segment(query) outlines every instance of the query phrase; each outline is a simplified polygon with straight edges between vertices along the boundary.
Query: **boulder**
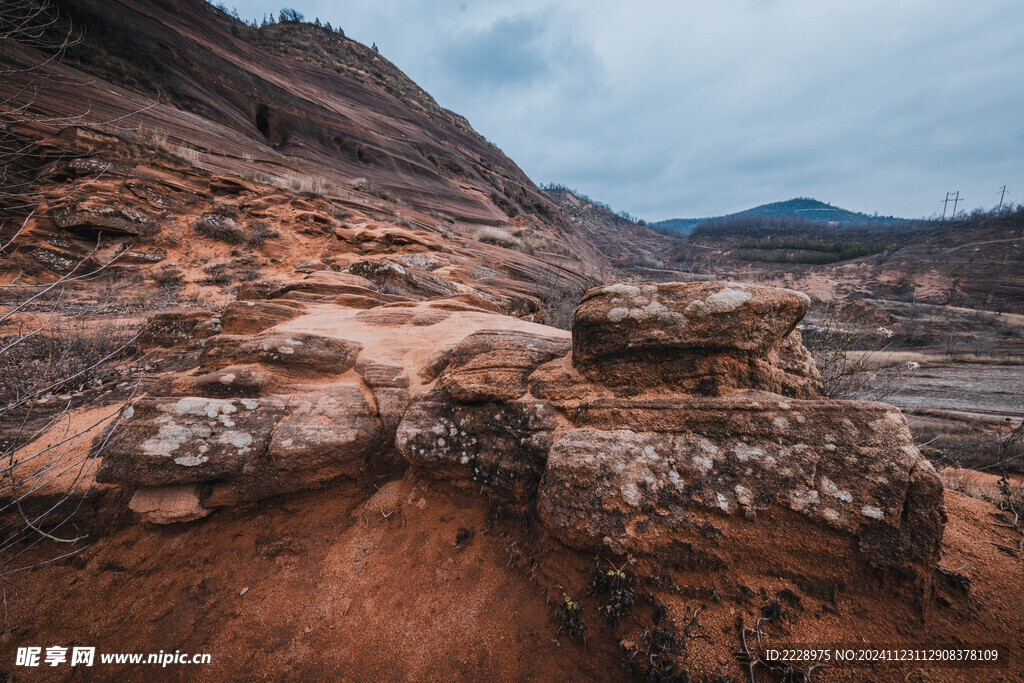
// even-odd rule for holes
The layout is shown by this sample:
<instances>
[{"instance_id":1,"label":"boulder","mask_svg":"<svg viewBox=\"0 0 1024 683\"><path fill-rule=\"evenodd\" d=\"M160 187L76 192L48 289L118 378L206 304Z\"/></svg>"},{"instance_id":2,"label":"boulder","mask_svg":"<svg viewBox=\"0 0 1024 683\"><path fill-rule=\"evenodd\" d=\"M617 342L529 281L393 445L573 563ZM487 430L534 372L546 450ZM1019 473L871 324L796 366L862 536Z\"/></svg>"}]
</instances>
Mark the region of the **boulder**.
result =
<instances>
[{"instance_id":1,"label":"boulder","mask_svg":"<svg viewBox=\"0 0 1024 683\"><path fill-rule=\"evenodd\" d=\"M726 562L731 554L744 552L742 533L731 539L728 518L738 518L772 535L772 522L762 523L760 517L796 516L850 539L873 565L912 572L937 562L943 530L942 483L928 462L917 452L903 416L893 407L877 403L800 401L754 392L725 398L687 398L671 401L608 400L581 406L576 429L562 433L551 449L540 491L539 512L553 533L568 543L589 549L604 546L616 553L665 554L682 542L702 548L704 562ZM694 539L709 525L724 530L721 540Z\"/></svg>"},{"instance_id":2,"label":"boulder","mask_svg":"<svg viewBox=\"0 0 1024 683\"><path fill-rule=\"evenodd\" d=\"M806 397L815 396L819 388L807 377L786 378L786 371L778 365L778 355L785 339L808 310L810 302L806 295L790 290L743 284L711 282L704 283L618 284L587 291L573 319L573 364L593 382L635 391L648 387L664 387L681 392L715 396L745 389L758 389Z\"/></svg>"},{"instance_id":3,"label":"boulder","mask_svg":"<svg viewBox=\"0 0 1024 683\"><path fill-rule=\"evenodd\" d=\"M149 521L182 521L214 508L324 485L327 480L354 478L397 453L420 473L479 489L526 514L536 514L551 537L580 550L648 558L685 568L706 570L736 565L775 576L797 573L830 584L835 577L869 569L925 578L938 559L945 520L941 481L916 449L900 411L885 404L820 400L818 371L794 327L807 310L807 298L793 291L727 283L613 285L587 293L576 312L571 340L560 331L509 329L494 315L494 329L480 329L482 313L446 303L387 303L348 314L343 320L360 339L381 339L375 348L300 328L303 305L278 300L238 302L224 311L228 332L205 340L200 370L165 382L175 397L143 397L108 442L97 480L141 488L132 506ZM283 295L338 296L354 276L319 273ZM409 330L426 341L431 324L445 340L462 329L477 330L436 348L387 347L389 336ZM272 317L294 329L258 329ZM200 314L186 319L203 330ZM296 283L276 284L276 295Z\"/></svg>"}]
</instances>

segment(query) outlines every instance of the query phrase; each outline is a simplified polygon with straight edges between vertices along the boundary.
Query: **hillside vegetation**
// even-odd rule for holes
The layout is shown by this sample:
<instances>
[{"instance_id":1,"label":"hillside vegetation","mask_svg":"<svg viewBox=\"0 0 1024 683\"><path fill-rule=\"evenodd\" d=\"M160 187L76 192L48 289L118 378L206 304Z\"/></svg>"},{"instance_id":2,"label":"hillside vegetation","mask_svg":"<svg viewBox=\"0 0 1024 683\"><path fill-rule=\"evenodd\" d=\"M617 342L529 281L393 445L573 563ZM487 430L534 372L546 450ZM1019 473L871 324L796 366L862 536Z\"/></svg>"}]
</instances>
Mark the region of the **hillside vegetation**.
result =
<instances>
[{"instance_id":1,"label":"hillside vegetation","mask_svg":"<svg viewBox=\"0 0 1024 683\"><path fill-rule=\"evenodd\" d=\"M765 204L742 211L722 216L703 218L679 218L660 221L652 224L657 230L685 234L699 227L710 225L730 225L740 218L745 223L747 219L754 219L760 222L773 219L792 219L798 223L805 222L847 226L870 225L897 225L912 222L898 217L872 215L847 210L810 198L795 198L789 200Z\"/></svg>"}]
</instances>

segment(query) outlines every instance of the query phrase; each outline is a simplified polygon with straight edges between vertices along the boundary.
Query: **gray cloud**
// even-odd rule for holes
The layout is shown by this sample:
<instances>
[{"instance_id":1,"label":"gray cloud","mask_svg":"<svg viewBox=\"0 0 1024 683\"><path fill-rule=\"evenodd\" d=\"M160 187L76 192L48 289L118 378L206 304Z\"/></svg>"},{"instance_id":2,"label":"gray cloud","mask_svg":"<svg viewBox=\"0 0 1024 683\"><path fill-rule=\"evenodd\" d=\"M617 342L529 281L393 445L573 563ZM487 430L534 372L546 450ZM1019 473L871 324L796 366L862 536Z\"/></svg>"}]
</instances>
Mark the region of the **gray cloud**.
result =
<instances>
[{"instance_id":1,"label":"gray cloud","mask_svg":"<svg viewBox=\"0 0 1024 683\"><path fill-rule=\"evenodd\" d=\"M440 48L440 65L442 70L452 75L452 87L472 89L477 88L499 88L511 85L528 85L548 75L548 63L542 55L541 46L545 25L525 17L513 18L503 17L484 30L468 32Z\"/></svg>"},{"instance_id":2,"label":"gray cloud","mask_svg":"<svg viewBox=\"0 0 1024 683\"><path fill-rule=\"evenodd\" d=\"M946 191L960 189L971 206L992 205L1003 182L1024 201L1024 91L1024 60L1018 42L1024 31L1024 14L1016 0L835 0L734 0L720 3L626 2L607 0L408 0L386 3L352 0L341 10L333 1L295 0L298 10L342 26L352 38L372 43L444 105L464 115L539 182L562 181L618 208L653 219L718 214L804 194L858 210L912 216L931 214ZM239 5L242 16L260 16L272 6L258 0Z\"/></svg>"}]
</instances>

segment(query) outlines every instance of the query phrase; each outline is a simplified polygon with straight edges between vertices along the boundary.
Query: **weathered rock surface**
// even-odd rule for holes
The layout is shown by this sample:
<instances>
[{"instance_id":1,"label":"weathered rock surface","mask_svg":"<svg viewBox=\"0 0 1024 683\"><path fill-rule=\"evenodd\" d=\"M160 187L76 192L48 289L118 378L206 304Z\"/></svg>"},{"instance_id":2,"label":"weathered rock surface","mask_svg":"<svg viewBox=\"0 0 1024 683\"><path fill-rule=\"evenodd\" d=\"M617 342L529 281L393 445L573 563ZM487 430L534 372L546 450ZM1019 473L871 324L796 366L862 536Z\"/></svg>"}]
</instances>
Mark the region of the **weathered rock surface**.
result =
<instances>
[{"instance_id":1,"label":"weathered rock surface","mask_svg":"<svg viewBox=\"0 0 1024 683\"><path fill-rule=\"evenodd\" d=\"M382 447L381 425L358 387L342 385L328 391L305 394L295 398L286 415L277 425L268 447L268 465L279 473L279 477L285 480L297 480L304 486L341 476L356 477L367 459Z\"/></svg>"},{"instance_id":2,"label":"weathered rock surface","mask_svg":"<svg viewBox=\"0 0 1024 683\"><path fill-rule=\"evenodd\" d=\"M108 443L103 461L97 476L98 481L151 486L220 480L240 476L264 457L274 427L284 414L286 401L245 399L234 400L199 397L144 398L134 404L131 414L123 421Z\"/></svg>"},{"instance_id":3,"label":"weathered rock surface","mask_svg":"<svg viewBox=\"0 0 1024 683\"><path fill-rule=\"evenodd\" d=\"M454 347L442 350L430 358L424 377L432 379L440 374L438 386L446 391L459 402L508 401L518 399L526 393L528 376L542 363L567 354L571 345L567 339L510 331L487 330L469 336Z\"/></svg>"},{"instance_id":4,"label":"weathered rock surface","mask_svg":"<svg viewBox=\"0 0 1024 683\"><path fill-rule=\"evenodd\" d=\"M62 229L79 231L104 232L135 236L145 236L153 232L152 222L141 212L129 210L114 206L82 202L80 203L69 203L53 210L52 215L55 224Z\"/></svg>"},{"instance_id":5,"label":"weathered rock surface","mask_svg":"<svg viewBox=\"0 0 1024 683\"><path fill-rule=\"evenodd\" d=\"M172 381L172 394L180 396L201 396L223 398L249 398L266 395L282 383L274 374L262 368L242 366L229 366L219 370L198 375L192 375L178 378Z\"/></svg>"},{"instance_id":6,"label":"weathered rock surface","mask_svg":"<svg viewBox=\"0 0 1024 683\"><path fill-rule=\"evenodd\" d=\"M687 393L722 395L745 389L757 389L810 398L820 393L815 375L787 377L787 370L778 363L783 342L810 307L808 296L790 290L713 281L707 283L619 284L591 290L582 299L573 321L573 364L587 377L597 383L638 391L645 387L663 386Z\"/></svg>"},{"instance_id":7,"label":"weathered rock surface","mask_svg":"<svg viewBox=\"0 0 1024 683\"><path fill-rule=\"evenodd\" d=\"M552 329L518 322L447 298L426 302L383 302L371 308L344 308L327 299L294 307L265 300L235 302L224 315L227 332L205 340L200 368L164 384L174 396L143 398L110 441L99 479L142 487L198 486L203 489L174 489L173 505L155 491L140 494L136 506L149 519L180 520L208 509L324 485L337 478L353 479L394 453L429 476L479 484L505 503L538 517L551 536L582 550L653 557L681 567L717 567L763 552L763 543L790 550L794 530L811 530L834 539L832 555L853 567L865 564L919 577L937 561L944 523L941 482L916 449L900 412L883 404L818 400L818 373L795 328L808 302L797 292L723 283L615 285L587 293L576 314L572 339ZM336 296L340 288L360 287L346 275L318 274L263 291Z\"/></svg>"},{"instance_id":8,"label":"weathered rock surface","mask_svg":"<svg viewBox=\"0 0 1024 683\"><path fill-rule=\"evenodd\" d=\"M138 401L107 444L97 481L147 486L227 482L236 501L251 500L316 486L339 476L357 477L369 456L382 446L381 425L358 388L339 384L328 391L310 393L299 396L272 396L256 399L223 399L199 397L146 398Z\"/></svg>"},{"instance_id":9,"label":"weathered rock surface","mask_svg":"<svg viewBox=\"0 0 1024 683\"><path fill-rule=\"evenodd\" d=\"M776 395L753 393L724 398L684 399L669 401L607 401L581 407L577 429L563 433L552 448L540 492L540 514L554 533L570 543L588 548L603 545L619 555L626 552L669 553L680 538L691 542L709 526L722 526L721 518L738 517L755 524L759 514L777 508L788 510L853 536L874 565L889 567L920 566L936 562L944 524L941 512L942 484L917 451L900 412L882 404L788 400ZM723 563L738 547L728 530L704 544L705 561Z\"/></svg>"},{"instance_id":10,"label":"weathered rock surface","mask_svg":"<svg viewBox=\"0 0 1024 683\"><path fill-rule=\"evenodd\" d=\"M304 312L301 308L265 301L237 301L229 304L222 312L222 322L223 332L227 334L252 334L257 333L281 323L301 316Z\"/></svg>"},{"instance_id":11,"label":"weathered rock surface","mask_svg":"<svg viewBox=\"0 0 1024 683\"><path fill-rule=\"evenodd\" d=\"M204 507L201 503L202 491L199 485L171 485L165 486L140 488L133 494L128 507L145 521L156 524L165 524L189 522L208 516L214 510Z\"/></svg>"},{"instance_id":12,"label":"weathered rock surface","mask_svg":"<svg viewBox=\"0 0 1024 683\"><path fill-rule=\"evenodd\" d=\"M207 361L212 364L239 363L259 363L285 370L293 370L329 374L342 374L353 366L362 348L360 344L321 335L301 333L284 333L264 332L251 339L232 335L222 335L210 340L207 345Z\"/></svg>"},{"instance_id":13,"label":"weathered rock surface","mask_svg":"<svg viewBox=\"0 0 1024 683\"><path fill-rule=\"evenodd\" d=\"M424 467L435 476L444 476L484 483L497 493L520 503L529 503L534 500L557 425L552 408L545 403L533 401L501 403L463 404L454 402L443 392L432 392L412 404L398 428L396 442L399 452L412 464Z\"/></svg>"}]
</instances>

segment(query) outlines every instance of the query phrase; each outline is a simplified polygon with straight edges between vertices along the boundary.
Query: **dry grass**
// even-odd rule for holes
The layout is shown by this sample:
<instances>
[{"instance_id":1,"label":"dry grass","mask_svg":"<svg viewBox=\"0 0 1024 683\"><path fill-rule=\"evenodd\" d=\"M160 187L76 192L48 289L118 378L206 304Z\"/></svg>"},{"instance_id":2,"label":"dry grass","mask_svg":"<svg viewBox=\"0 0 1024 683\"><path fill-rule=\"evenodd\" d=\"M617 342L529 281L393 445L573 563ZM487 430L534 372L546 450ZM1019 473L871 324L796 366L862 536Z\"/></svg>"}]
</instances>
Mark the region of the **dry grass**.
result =
<instances>
[{"instance_id":1,"label":"dry grass","mask_svg":"<svg viewBox=\"0 0 1024 683\"><path fill-rule=\"evenodd\" d=\"M978 481L970 472L959 472L953 473L948 470L942 470L940 474L944 487L976 499L987 501L1003 509L1012 509L1019 510L1024 509L1024 484L1018 481L1014 481L1004 486Z\"/></svg>"},{"instance_id":2,"label":"dry grass","mask_svg":"<svg viewBox=\"0 0 1024 683\"><path fill-rule=\"evenodd\" d=\"M163 153L194 167L201 167L202 153L191 147L171 142L166 134L143 130L128 136L129 140L146 147Z\"/></svg>"},{"instance_id":3,"label":"dry grass","mask_svg":"<svg viewBox=\"0 0 1024 683\"><path fill-rule=\"evenodd\" d=\"M304 175L286 175L274 182L275 185L298 192L318 196L327 196L332 195L337 196L341 194L340 188L326 179L320 176Z\"/></svg>"},{"instance_id":4,"label":"dry grass","mask_svg":"<svg viewBox=\"0 0 1024 683\"><path fill-rule=\"evenodd\" d=\"M362 177L355 179L352 183L352 187L358 191L391 203L402 204L400 200L392 194L386 189Z\"/></svg>"},{"instance_id":5,"label":"dry grass","mask_svg":"<svg viewBox=\"0 0 1024 683\"><path fill-rule=\"evenodd\" d=\"M528 254L534 254L534 248L529 244L518 237L505 231L495 228L482 228L475 236L476 240L480 242L518 251Z\"/></svg>"},{"instance_id":6,"label":"dry grass","mask_svg":"<svg viewBox=\"0 0 1024 683\"><path fill-rule=\"evenodd\" d=\"M562 245L531 229L522 229L517 231L512 235L535 251L554 253L562 256L571 257L573 253Z\"/></svg>"}]
</instances>

